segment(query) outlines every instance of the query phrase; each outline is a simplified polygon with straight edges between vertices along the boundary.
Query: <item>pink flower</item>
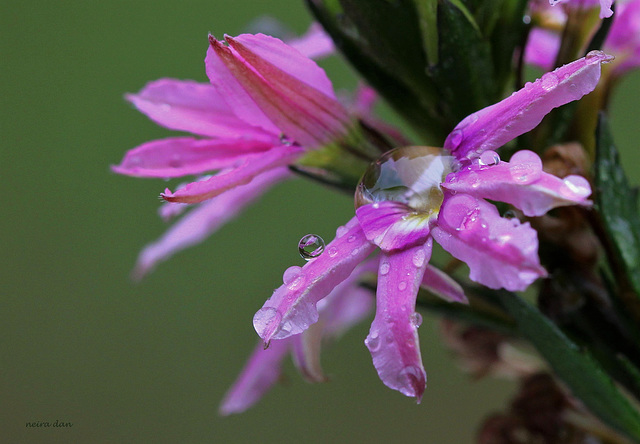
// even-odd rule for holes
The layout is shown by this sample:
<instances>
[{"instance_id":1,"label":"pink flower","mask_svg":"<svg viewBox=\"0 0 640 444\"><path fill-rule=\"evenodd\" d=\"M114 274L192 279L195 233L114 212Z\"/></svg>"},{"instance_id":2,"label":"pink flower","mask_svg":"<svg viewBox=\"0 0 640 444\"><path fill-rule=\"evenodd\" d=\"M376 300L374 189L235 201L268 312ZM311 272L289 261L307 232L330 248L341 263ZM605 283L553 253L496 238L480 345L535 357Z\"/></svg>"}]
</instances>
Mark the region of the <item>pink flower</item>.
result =
<instances>
[{"instance_id":1,"label":"pink flower","mask_svg":"<svg viewBox=\"0 0 640 444\"><path fill-rule=\"evenodd\" d=\"M613 0L549 0L549 4L553 6L559 3L567 5L567 7L579 7L584 8L600 6L600 18L607 18L613 16L613 11L611 7L613 3Z\"/></svg>"},{"instance_id":2,"label":"pink flower","mask_svg":"<svg viewBox=\"0 0 640 444\"><path fill-rule=\"evenodd\" d=\"M551 72L500 102L468 116L448 136L443 150L429 147L410 147L393 150L374 163L365 174L356 194L356 216L337 230L335 239L328 244L323 254L307 263L296 276L276 290L254 317L254 328L266 344L275 339L281 340L301 333L319 320L316 305L378 247L382 250L379 259L376 314L365 342L371 353L374 365L382 381L389 387L420 400L426 386L426 376L421 359L417 331L419 318L415 311L416 294L425 281L450 300L466 301L428 265L433 238L446 250L469 266L471 279L489 287L523 290L535 280L546 275L537 256L537 233L526 223L501 217L496 208L484 199L504 201L518 207L526 216L538 216L555 207L574 204L589 205L590 186L583 177L571 176L561 179L543 172L540 158L531 151L518 151L508 162L502 161L493 150L535 127L549 111L570 101L577 100L594 89L600 77L600 64L611 59L602 52L594 52L585 57Z\"/></svg>"},{"instance_id":3,"label":"pink flower","mask_svg":"<svg viewBox=\"0 0 640 444\"><path fill-rule=\"evenodd\" d=\"M172 79L163 79L150 83L138 93L127 95L127 99L155 122L170 129L192 133L200 137L175 137L147 142L128 152L120 164L112 167L114 172L139 177L174 178L189 175L200 176L196 181L179 186L175 191L165 190L162 196L167 202L160 212L166 218L183 212L185 204L200 204L157 241L147 246L140 254L134 275L139 278L151 270L158 262L166 259L178 251L201 241L277 182L291 176L288 167L308 151L347 135L350 123L348 113L335 97L331 83L323 70L301 52L270 36L245 34L237 37L226 37L227 46L211 36L205 63L211 85ZM328 51L327 36L312 28L312 33L294 44L307 53L324 54Z\"/></svg>"},{"instance_id":4,"label":"pink flower","mask_svg":"<svg viewBox=\"0 0 640 444\"><path fill-rule=\"evenodd\" d=\"M640 66L640 0L617 1L617 9L609 32L603 44L603 50L616 58L616 62L612 69L613 76L619 76ZM548 70L552 68L561 43L561 35L560 31L567 15L555 10L559 13L554 14L554 21L560 21L554 25L554 29L532 28L525 50L525 61L529 64Z\"/></svg>"}]
</instances>

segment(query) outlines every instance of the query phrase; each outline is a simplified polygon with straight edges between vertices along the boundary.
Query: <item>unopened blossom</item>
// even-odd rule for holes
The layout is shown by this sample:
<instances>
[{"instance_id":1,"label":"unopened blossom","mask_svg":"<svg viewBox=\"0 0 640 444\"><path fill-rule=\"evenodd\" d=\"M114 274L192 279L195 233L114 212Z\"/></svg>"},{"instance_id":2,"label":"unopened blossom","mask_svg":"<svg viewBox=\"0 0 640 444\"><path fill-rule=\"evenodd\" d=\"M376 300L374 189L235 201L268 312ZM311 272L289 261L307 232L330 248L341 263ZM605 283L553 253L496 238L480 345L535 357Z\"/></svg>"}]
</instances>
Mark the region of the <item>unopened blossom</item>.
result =
<instances>
[{"instance_id":1,"label":"unopened blossom","mask_svg":"<svg viewBox=\"0 0 640 444\"><path fill-rule=\"evenodd\" d=\"M160 209L162 217L167 219L184 212L185 204L199 204L168 231L157 241L147 246L140 254L134 275L139 278L177 251L200 242L276 183L291 176L287 166L293 164L308 151L344 137L348 133L351 119L346 109L336 98L331 83L322 69L302 52L318 55L327 53L327 37L314 28L304 39L295 41L297 50L275 38L260 34L225 38L227 45L211 36L205 63L210 84L172 79L162 79L150 83L138 93L127 95L128 100L155 122L170 129L192 133L198 137L180 136L147 142L128 152L120 164L112 167L114 172L137 177L173 178L185 176L196 176L196 180L182 185L173 191L168 189L161 195L168 203Z\"/></svg>"},{"instance_id":2,"label":"unopened blossom","mask_svg":"<svg viewBox=\"0 0 640 444\"><path fill-rule=\"evenodd\" d=\"M472 114L459 123L447 138L443 149L428 147L406 147L391 151L375 162L365 174L356 193L356 216L337 230L335 239L327 245L324 253L306 264L295 279L278 288L254 317L254 327L265 343L299 334L318 321L317 304L377 248L381 250L378 271L376 314L365 342L372 355L374 365L382 381L389 387L420 400L426 386L426 377L420 353L417 329L420 323L415 310L416 296L421 285L427 281L432 287L447 286L429 267L433 238L453 256L469 265L471 280L495 289L524 290L535 280L546 275L537 255L538 242L536 233L527 222L501 217L496 207L485 199L506 202L518 208L527 216L539 216L558 206L579 204L589 206L590 185L581 176L571 176L561 179L543 172L540 158L532 151L519 151L506 163L494 150L534 128L552 109L580 98L594 89L600 77L600 65L611 58L600 51L587 56L547 74L500 102Z\"/></svg>"}]
</instances>

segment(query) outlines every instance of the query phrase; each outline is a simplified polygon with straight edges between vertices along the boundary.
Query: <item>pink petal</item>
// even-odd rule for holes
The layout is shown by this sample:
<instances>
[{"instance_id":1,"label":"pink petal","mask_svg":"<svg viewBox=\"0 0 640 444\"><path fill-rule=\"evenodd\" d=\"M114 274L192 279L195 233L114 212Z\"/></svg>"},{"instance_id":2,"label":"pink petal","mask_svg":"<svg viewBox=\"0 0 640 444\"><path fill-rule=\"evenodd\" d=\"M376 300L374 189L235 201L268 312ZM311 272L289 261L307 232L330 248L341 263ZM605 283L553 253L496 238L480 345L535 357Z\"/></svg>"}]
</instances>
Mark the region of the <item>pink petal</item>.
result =
<instances>
[{"instance_id":1,"label":"pink petal","mask_svg":"<svg viewBox=\"0 0 640 444\"><path fill-rule=\"evenodd\" d=\"M346 133L347 113L334 97L329 96L322 92L323 87L322 82L316 87L311 86L254 53L241 42L247 39L226 37L231 47L226 47L211 37L211 50L228 69L254 102L285 135L303 145L310 147L324 144ZM308 72L312 80L318 79L314 72ZM289 52L297 52L280 42ZM307 66L303 64L301 75ZM286 66L286 70L290 71L294 68ZM267 37L258 35L261 40ZM248 39L254 44L254 40ZM315 63L308 59L309 63Z\"/></svg>"},{"instance_id":2,"label":"pink petal","mask_svg":"<svg viewBox=\"0 0 640 444\"><path fill-rule=\"evenodd\" d=\"M133 274L134 279L139 280L154 269L157 264L168 259L177 252L199 243L215 232L224 224L238 215L242 210L265 192L273 185L292 175L287 168L278 168L260 175L248 184L237 187L195 208L165 232L161 238L147 245L140 253ZM185 204L165 204L172 206L182 206Z\"/></svg>"},{"instance_id":3,"label":"pink petal","mask_svg":"<svg viewBox=\"0 0 640 444\"><path fill-rule=\"evenodd\" d=\"M455 280L445 273L437 268L430 265L428 265L425 271L422 282L422 286L428 289L432 293L448 302L456 302L466 304L470 303L469 302L462 288Z\"/></svg>"},{"instance_id":4,"label":"pink petal","mask_svg":"<svg viewBox=\"0 0 640 444\"><path fill-rule=\"evenodd\" d=\"M267 343L272 339L279 339L300 333L318 320L317 303L331 292L337 285L348 277L359 263L363 261L375 247L368 243L355 217L347 225L338 229L336 237L326 248L323 254L307 263L295 273L285 273L285 284L276 290L254 317L254 326L259 336Z\"/></svg>"},{"instance_id":5,"label":"pink petal","mask_svg":"<svg viewBox=\"0 0 640 444\"><path fill-rule=\"evenodd\" d=\"M226 394L219 408L219 414L226 415L243 412L255 404L270 389L280 376L282 360L289 350L291 341L286 339L272 342L270 348L265 350L261 343L256 347L238 378Z\"/></svg>"},{"instance_id":6,"label":"pink petal","mask_svg":"<svg viewBox=\"0 0 640 444\"><path fill-rule=\"evenodd\" d=\"M560 45L561 39L558 33L545 29L537 28L533 28L529 34L525 50L524 60L528 64L542 69L546 71L553 69L555 61Z\"/></svg>"},{"instance_id":7,"label":"pink petal","mask_svg":"<svg viewBox=\"0 0 640 444\"><path fill-rule=\"evenodd\" d=\"M333 42L328 34L327 34L319 23L315 22L310 25L310 26L305 34L295 39L287 40L286 44L292 48L300 52L303 56L317 60L331 55L336 52Z\"/></svg>"},{"instance_id":8,"label":"pink petal","mask_svg":"<svg viewBox=\"0 0 640 444\"><path fill-rule=\"evenodd\" d=\"M323 335L323 328L322 321L312 325L302 333L291 337L293 348L292 356L296 367L301 375L309 382L315 383L326 382L328 379L323 372L320 361L320 354Z\"/></svg>"},{"instance_id":9,"label":"pink petal","mask_svg":"<svg viewBox=\"0 0 640 444\"><path fill-rule=\"evenodd\" d=\"M566 4L569 8L573 7L577 8L581 8L596 7L599 3L600 7L600 14L599 16L601 19L610 17L613 15L613 11L611 7L613 3L613 0L598 0L600 1L592 0L549 0L549 2L552 6L561 3Z\"/></svg>"},{"instance_id":10,"label":"pink petal","mask_svg":"<svg viewBox=\"0 0 640 444\"><path fill-rule=\"evenodd\" d=\"M431 218L427 215L413 211L410 207L402 203L391 201L384 201L357 207L356 214L359 222L368 240L378 246L385 252L408 248L426 242L429 235Z\"/></svg>"},{"instance_id":11,"label":"pink petal","mask_svg":"<svg viewBox=\"0 0 640 444\"><path fill-rule=\"evenodd\" d=\"M384 384L391 388L399 391L407 396L416 397L419 403L426 387L426 375L422 362L417 331L421 317L415 313L416 296L426 267L431 254L431 240L424 245L417 246L394 253L383 253L380 263L377 290L377 307L375 317L365 343L371 353L374 366Z\"/></svg>"},{"instance_id":12,"label":"pink petal","mask_svg":"<svg viewBox=\"0 0 640 444\"><path fill-rule=\"evenodd\" d=\"M125 97L131 102L142 112L158 124L174 130L185 131L204 136L228 138L238 138L243 137L254 140L273 141L275 136L236 117L224 100L212 85L199 83L194 81L184 81L172 79L161 79L148 83L138 94L129 94Z\"/></svg>"},{"instance_id":13,"label":"pink petal","mask_svg":"<svg viewBox=\"0 0 640 444\"><path fill-rule=\"evenodd\" d=\"M493 289L504 288L511 291L523 290L538 278L546 276L545 270L541 267L537 253L538 245L537 234L527 222L523 224L517 219L506 219L501 217L493 205L465 194L447 195L440 212L437 227L432 228L432 236L446 250L469 266L471 279Z\"/></svg>"},{"instance_id":14,"label":"pink petal","mask_svg":"<svg viewBox=\"0 0 640 444\"><path fill-rule=\"evenodd\" d=\"M533 83L529 83L522 89L514 93L510 97L470 115L460 122L447 138L444 146L448 149L459 159L476 157L484 151L496 149L518 136L527 132L536 127L551 110L569 102L579 99L593 90L599 81L601 63L610 62L613 58L600 51L592 51L587 56L544 75Z\"/></svg>"},{"instance_id":15,"label":"pink petal","mask_svg":"<svg viewBox=\"0 0 640 444\"><path fill-rule=\"evenodd\" d=\"M292 163L301 155L303 149L293 146L277 146L266 152L239 158L237 163L232 170L218 174L206 180L192 183L171 193L168 189L161 196L169 202L198 203L216 196L232 188L249 183L256 176L266 171Z\"/></svg>"},{"instance_id":16,"label":"pink petal","mask_svg":"<svg viewBox=\"0 0 640 444\"><path fill-rule=\"evenodd\" d=\"M591 203L587 198L591 193L591 188L587 180L579 176L569 176L562 179L542 171L542 163L538 155L525 149L514 154L510 162L501 162L495 165L485 166L477 164L468 167L458 172L448 175L446 183L442 184L443 188L460 193L465 193L476 197L509 203L522 210L526 216L541 216L553 208L571 205L590 205Z\"/></svg>"},{"instance_id":17,"label":"pink petal","mask_svg":"<svg viewBox=\"0 0 640 444\"><path fill-rule=\"evenodd\" d=\"M169 178L200 174L211 171L230 167L244 160L249 155L266 151L274 146L270 143L252 140L236 139L197 139L189 137L180 137L157 140L145 143L127 152L120 165L112 166L112 170L117 173L131 176L144 177Z\"/></svg>"}]
</instances>

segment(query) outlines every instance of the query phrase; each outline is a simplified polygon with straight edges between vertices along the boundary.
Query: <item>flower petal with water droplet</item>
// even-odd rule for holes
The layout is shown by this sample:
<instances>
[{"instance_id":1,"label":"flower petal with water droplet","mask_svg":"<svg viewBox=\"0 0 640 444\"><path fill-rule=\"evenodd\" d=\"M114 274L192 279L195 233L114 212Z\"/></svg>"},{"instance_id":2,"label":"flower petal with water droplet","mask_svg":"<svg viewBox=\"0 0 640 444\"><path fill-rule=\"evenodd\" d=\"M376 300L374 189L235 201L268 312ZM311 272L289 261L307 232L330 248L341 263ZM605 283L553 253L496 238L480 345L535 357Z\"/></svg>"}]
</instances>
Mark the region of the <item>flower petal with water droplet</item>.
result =
<instances>
[{"instance_id":1,"label":"flower petal with water droplet","mask_svg":"<svg viewBox=\"0 0 640 444\"><path fill-rule=\"evenodd\" d=\"M431 235L444 249L469 266L471 279L493 289L504 288L511 291L522 291L538 278L546 276L546 272L540 264L537 252L538 246L537 234L528 223L522 223L517 219L505 219L500 216L495 206L466 194L458 194L454 196L447 195L439 216L438 225L432 229Z\"/></svg>"},{"instance_id":2,"label":"flower petal with water droplet","mask_svg":"<svg viewBox=\"0 0 640 444\"><path fill-rule=\"evenodd\" d=\"M417 246L393 253L382 253L381 264L390 263L389 271L385 274L379 273L376 299L377 303L376 314L365 343L371 353L374 365L383 383L407 396L415 397L419 403L426 386L426 375L421 358L415 314L415 305L417 293L430 257L432 244L430 240L424 245ZM424 253L425 259L419 268L414 265L414 258L420 251ZM403 290L398 289L403 285Z\"/></svg>"},{"instance_id":3,"label":"flower petal with water droplet","mask_svg":"<svg viewBox=\"0 0 640 444\"><path fill-rule=\"evenodd\" d=\"M572 176L562 179L542 171L542 165L538 156L530 151L518 151L512 158L511 162L505 162L486 168L472 166L450 175L442 187L451 191L468 194L475 197L505 202L513 205L520 210L527 216L539 216L543 215L553 208L571 205L588 205L592 203L586 198L592 193L589 184L585 179L578 176Z\"/></svg>"}]
</instances>

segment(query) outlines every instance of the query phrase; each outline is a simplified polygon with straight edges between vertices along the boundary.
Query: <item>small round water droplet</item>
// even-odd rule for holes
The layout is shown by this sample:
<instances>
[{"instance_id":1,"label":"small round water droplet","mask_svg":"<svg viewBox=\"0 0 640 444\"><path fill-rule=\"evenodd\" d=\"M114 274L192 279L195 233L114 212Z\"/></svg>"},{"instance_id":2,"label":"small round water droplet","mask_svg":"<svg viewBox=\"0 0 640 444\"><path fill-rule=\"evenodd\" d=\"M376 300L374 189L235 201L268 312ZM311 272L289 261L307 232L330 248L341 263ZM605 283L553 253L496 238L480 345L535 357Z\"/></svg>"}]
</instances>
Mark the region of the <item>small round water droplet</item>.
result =
<instances>
[{"instance_id":1,"label":"small round water droplet","mask_svg":"<svg viewBox=\"0 0 640 444\"><path fill-rule=\"evenodd\" d=\"M415 328L419 328L421 325L423 321L423 318L421 314L417 312L416 312L412 314L410 318L412 324Z\"/></svg>"},{"instance_id":2,"label":"small round water droplet","mask_svg":"<svg viewBox=\"0 0 640 444\"><path fill-rule=\"evenodd\" d=\"M485 151L480 155L479 160L480 165L485 166L489 166L499 164L501 159L499 155L497 152L490 150L486 150L488 151Z\"/></svg>"},{"instance_id":3,"label":"small round water droplet","mask_svg":"<svg viewBox=\"0 0 640 444\"><path fill-rule=\"evenodd\" d=\"M323 253L325 246L324 240L320 236L313 234L307 234L301 238L298 244L299 253L302 258L308 261L315 258L319 256Z\"/></svg>"},{"instance_id":4,"label":"small round water droplet","mask_svg":"<svg viewBox=\"0 0 640 444\"><path fill-rule=\"evenodd\" d=\"M390 270L390 264L386 262L383 262L380 266L379 270L379 274L385 276L383 275L387 275Z\"/></svg>"},{"instance_id":5,"label":"small round water droplet","mask_svg":"<svg viewBox=\"0 0 640 444\"><path fill-rule=\"evenodd\" d=\"M403 203L415 210L422 213L432 213L438 211L443 201L444 195L440 185L453 170L456 160L445 150L438 148L422 146L410 146L395 149L386 153L369 166L358 185L355 195L355 208L383 201L394 201Z\"/></svg>"},{"instance_id":6,"label":"small round water droplet","mask_svg":"<svg viewBox=\"0 0 640 444\"><path fill-rule=\"evenodd\" d=\"M347 227L343 226L339 226L336 230L336 238L339 238L345 235L348 230Z\"/></svg>"},{"instance_id":7,"label":"small round water droplet","mask_svg":"<svg viewBox=\"0 0 640 444\"><path fill-rule=\"evenodd\" d=\"M424 264L426 257L426 253L424 249L417 250L413 257L412 260L413 265L417 268L421 268Z\"/></svg>"},{"instance_id":8,"label":"small round water droplet","mask_svg":"<svg viewBox=\"0 0 640 444\"><path fill-rule=\"evenodd\" d=\"M346 240L350 243L354 242L356 238L354 235L352 235Z\"/></svg>"},{"instance_id":9,"label":"small round water droplet","mask_svg":"<svg viewBox=\"0 0 640 444\"><path fill-rule=\"evenodd\" d=\"M550 72L542 76L541 81L541 85L544 90L549 91L557 86L559 82L558 78L556 74L552 72Z\"/></svg>"},{"instance_id":10,"label":"small round water droplet","mask_svg":"<svg viewBox=\"0 0 640 444\"><path fill-rule=\"evenodd\" d=\"M591 193L591 188L589 182L584 177L575 175L571 175L564 178L563 182L567 189L561 189L562 194L566 195L568 197L575 197L576 195L579 197L588 197Z\"/></svg>"},{"instance_id":11,"label":"small round water droplet","mask_svg":"<svg viewBox=\"0 0 640 444\"><path fill-rule=\"evenodd\" d=\"M400 291L404 291L407 287L407 283L404 281L403 281L398 284L398 290Z\"/></svg>"},{"instance_id":12,"label":"small round water droplet","mask_svg":"<svg viewBox=\"0 0 640 444\"><path fill-rule=\"evenodd\" d=\"M298 266L292 266L288 268L287 268L283 274L283 283L286 285L290 284L292 281L300 275L302 268Z\"/></svg>"},{"instance_id":13,"label":"small round water droplet","mask_svg":"<svg viewBox=\"0 0 640 444\"><path fill-rule=\"evenodd\" d=\"M327 252L330 257L335 257L337 255L338 251L339 250L335 247L330 247Z\"/></svg>"},{"instance_id":14,"label":"small round water droplet","mask_svg":"<svg viewBox=\"0 0 640 444\"><path fill-rule=\"evenodd\" d=\"M365 344L370 351L371 352L375 352L379 350L380 348L380 342L379 333L376 331L372 331L369 335L365 340Z\"/></svg>"}]
</instances>

